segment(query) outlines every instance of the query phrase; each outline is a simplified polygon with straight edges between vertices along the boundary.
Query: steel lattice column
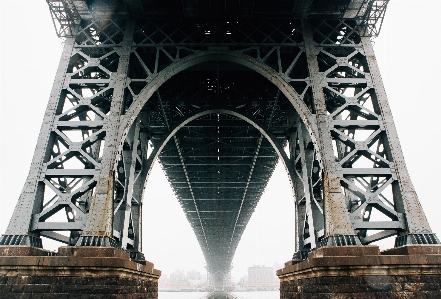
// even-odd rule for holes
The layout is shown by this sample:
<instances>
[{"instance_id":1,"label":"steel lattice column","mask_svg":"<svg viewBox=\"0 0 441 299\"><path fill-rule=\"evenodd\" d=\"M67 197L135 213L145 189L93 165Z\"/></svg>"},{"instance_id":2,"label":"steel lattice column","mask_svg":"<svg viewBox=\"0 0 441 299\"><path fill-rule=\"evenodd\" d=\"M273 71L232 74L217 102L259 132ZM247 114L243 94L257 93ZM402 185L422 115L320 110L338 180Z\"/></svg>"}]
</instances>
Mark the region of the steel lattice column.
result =
<instances>
[{"instance_id":1,"label":"steel lattice column","mask_svg":"<svg viewBox=\"0 0 441 299\"><path fill-rule=\"evenodd\" d=\"M101 164L101 168L94 196L86 226L81 237L76 245L88 246L98 244L102 246L109 246L113 245L113 215L114 170L115 160L120 148L118 137L121 113L123 102L124 90L126 83L130 57L132 40L133 40L134 22L129 20L127 23L122 44L118 51L120 57L116 76L112 78L113 82L113 92L112 101L108 118L108 125L105 143L106 148L104 152ZM125 215L125 221L128 221L128 215ZM123 237L125 241L126 236Z\"/></svg>"},{"instance_id":2,"label":"steel lattice column","mask_svg":"<svg viewBox=\"0 0 441 299\"><path fill-rule=\"evenodd\" d=\"M372 83L375 90L377 104L377 108L381 113L387 140L385 141L386 147L387 157L392 160L396 175L397 180L392 183L393 192L396 197L395 205L397 212L405 214L406 229L401 232L396 240L396 246L400 246L408 244L422 244L435 242L437 238L433 233L430 227L415 190L408 172L392 115L376 59L370 39L364 36L361 40L365 53L367 63L369 67Z\"/></svg>"},{"instance_id":3,"label":"steel lattice column","mask_svg":"<svg viewBox=\"0 0 441 299\"><path fill-rule=\"evenodd\" d=\"M142 237L141 233L142 223L142 213L143 193L147 175L147 160L148 138L147 133L142 131L145 126L141 120L147 121L143 112L137 119L129 132L123 145L123 149L116 164L115 190L113 220L113 236L116 240L116 246L130 252L133 259L142 260L144 257L141 252L142 248Z\"/></svg>"},{"instance_id":4,"label":"steel lattice column","mask_svg":"<svg viewBox=\"0 0 441 299\"><path fill-rule=\"evenodd\" d=\"M67 38L35 152L29 175L7 230L0 240L1 245L29 245L42 247L40 235L71 245L85 245L104 246L115 245L113 223L114 171L116 159L123 146L123 142L118 142L119 125L134 28L133 21L119 20L108 20L102 23L83 22L75 38ZM142 203L142 192L147 174L146 162L147 148L147 134L140 131L139 125L133 128L138 130L138 135L129 142L136 144L131 156L127 160L128 169L127 196L138 199L128 214L129 222L124 227L122 236L131 247L123 246L133 253L133 258L142 258L140 251L140 207ZM64 208L68 222L62 221L60 213ZM129 230L136 240L127 240ZM68 237L56 231L67 231L71 233Z\"/></svg>"},{"instance_id":5,"label":"steel lattice column","mask_svg":"<svg viewBox=\"0 0 441 299\"><path fill-rule=\"evenodd\" d=\"M360 36L355 26L349 21L325 20L321 21L303 22L304 39L312 88L312 93L315 113L320 134L319 151L324 173L324 200L325 238L320 245L345 245L345 240L341 236L354 236L354 229L358 234L354 241L367 244L398 233L395 246L410 244L428 244L439 243L438 239L431 231L407 172L393 120L369 38ZM373 211L382 215L383 219L371 219ZM378 233L366 236L366 230L383 230ZM387 195L387 189L391 189L391 196ZM383 217L389 218L386 222Z\"/></svg>"},{"instance_id":6,"label":"steel lattice column","mask_svg":"<svg viewBox=\"0 0 441 299\"><path fill-rule=\"evenodd\" d=\"M307 251L317 247L317 242L324 236L323 211L323 201L321 193L322 187L321 169L320 164L317 159L317 152L314 148L312 141L303 123L298 116L294 117L291 131L289 135L290 162L292 167L290 171L293 177L293 186L295 197L296 219L296 258L300 259L304 258Z\"/></svg>"},{"instance_id":7,"label":"steel lattice column","mask_svg":"<svg viewBox=\"0 0 441 299\"><path fill-rule=\"evenodd\" d=\"M354 245L359 244L358 238L355 233L350 221L345 202L340 185L339 180L334 161L335 161L331 138L324 93L323 93L321 84L322 80L317 61L317 52L315 51L312 33L306 21L303 21L303 28L305 47L312 89L313 104L315 112L316 122L319 133L319 139L318 143L321 161L324 173L323 178L324 207L325 227L325 238L330 238L322 245L338 245L334 238L339 238L338 244Z\"/></svg>"}]
</instances>

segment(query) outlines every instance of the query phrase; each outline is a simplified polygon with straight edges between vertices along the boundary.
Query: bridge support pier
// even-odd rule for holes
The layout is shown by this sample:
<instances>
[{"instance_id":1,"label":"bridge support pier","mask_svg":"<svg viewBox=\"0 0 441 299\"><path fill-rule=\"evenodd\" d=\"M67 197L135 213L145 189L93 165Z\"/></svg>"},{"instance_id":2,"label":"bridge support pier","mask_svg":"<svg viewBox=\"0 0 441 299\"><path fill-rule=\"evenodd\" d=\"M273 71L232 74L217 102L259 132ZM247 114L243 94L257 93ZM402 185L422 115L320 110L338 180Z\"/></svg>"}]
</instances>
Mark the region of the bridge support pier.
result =
<instances>
[{"instance_id":1,"label":"bridge support pier","mask_svg":"<svg viewBox=\"0 0 441 299\"><path fill-rule=\"evenodd\" d=\"M290 261L286 263L284 268L277 271L280 282L280 299L303 298L408 298L441 298L441 246L433 245L409 245L380 252L378 246L369 246L323 247L311 252L306 260L295 263Z\"/></svg>"},{"instance_id":2,"label":"bridge support pier","mask_svg":"<svg viewBox=\"0 0 441 299\"><path fill-rule=\"evenodd\" d=\"M34 247L20 246L0 246L0 298L98 298L158 298L158 282L161 272L155 269L152 263L145 261L141 264L130 260L129 254L121 250L110 247L60 247L57 253Z\"/></svg>"}]
</instances>

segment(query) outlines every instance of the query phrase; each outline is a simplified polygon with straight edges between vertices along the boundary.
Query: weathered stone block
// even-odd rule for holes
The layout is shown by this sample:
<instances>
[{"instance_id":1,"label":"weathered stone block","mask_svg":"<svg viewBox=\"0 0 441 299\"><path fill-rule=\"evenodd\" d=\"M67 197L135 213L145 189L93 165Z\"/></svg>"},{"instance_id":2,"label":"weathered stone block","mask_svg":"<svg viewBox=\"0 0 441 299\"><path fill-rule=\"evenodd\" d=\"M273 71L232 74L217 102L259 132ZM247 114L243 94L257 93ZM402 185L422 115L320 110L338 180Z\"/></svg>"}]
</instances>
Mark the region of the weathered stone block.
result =
<instances>
[{"instance_id":1,"label":"weathered stone block","mask_svg":"<svg viewBox=\"0 0 441 299\"><path fill-rule=\"evenodd\" d=\"M61 247L57 256L46 254L44 250L25 247L13 246L9 248L0 246L0 299L23 298L101 298L105 299L116 298L126 298L130 299L141 298L153 299L158 297L158 280L161 272L153 268L153 264L147 261L144 265L131 261L127 253L115 248L83 247Z\"/></svg>"},{"instance_id":2,"label":"weathered stone block","mask_svg":"<svg viewBox=\"0 0 441 299\"><path fill-rule=\"evenodd\" d=\"M411 245L393 249L380 253L377 246L324 247L312 252L306 260L293 265L287 262L284 268L277 271L280 281L280 293L282 299L330 298L335 299L344 298L369 299L374 298L378 299L413 298L441 298L441 246L432 245L420 246Z\"/></svg>"}]
</instances>

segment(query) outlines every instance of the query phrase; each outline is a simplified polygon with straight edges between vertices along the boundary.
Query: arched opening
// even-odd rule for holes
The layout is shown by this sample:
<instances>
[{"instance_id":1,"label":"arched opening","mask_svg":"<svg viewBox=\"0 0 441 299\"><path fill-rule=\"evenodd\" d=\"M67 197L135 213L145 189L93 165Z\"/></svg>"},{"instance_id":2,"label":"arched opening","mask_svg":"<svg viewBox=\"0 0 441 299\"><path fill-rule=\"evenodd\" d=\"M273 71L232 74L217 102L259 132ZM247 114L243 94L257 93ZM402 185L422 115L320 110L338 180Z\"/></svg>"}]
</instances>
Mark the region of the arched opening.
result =
<instances>
[{"instance_id":1,"label":"arched opening","mask_svg":"<svg viewBox=\"0 0 441 299\"><path fill-rule=\"evenodd\" d=\"M230 115L246 122L251 126L258 130L268 141L272 146L280 159L286 171L290 181L291 181L290 164L288 156L282 147L284 144L279 143L275 135L265 129L259 121L251 117L246 115L241 111L237 109L213 108L215 109L197 109L201 111L196 111L186 116L172 127L171 127L169 132L158 141L158 146L154 148L148 159L147 165L149 173L153 164L159 156L159 155L171 138L173 138L178 131L189 123L195 120L211 114L217 114L215 115L223 114Z\"/></svg>"},{"instance_id":2,"label":"arched opening","mask_svg":"<svg viewBox=\"0 0 441 299\"><path fill-rule=\"evenodd\" d=\"M193 214L185 212L194 204L185 199L184 204L175 197L179 195L172 191L164 175L169 166L166 158L176 145L172 137L170 146L165 147L165 151L162 168L157 164L153 169L148 181L145 196L144 211L144 238L145 242L143 252L149 260L154 261L158 268L163 269L163 281L166 277L170 281L170 275L177 269L183 270L190 260L195 266L187 266L186 270L200 270L202 252L191 228L188 221L184 215ZM292 197L292 190L282 163L278 163L270 180L253 213L249 216L248 223L242 224L244 231L235 254L239 254L239 259L233 260L232 278L238 283L247 272L247 268L259 264L260 266L273 267L276 262L280 265L293 254L294 242L294 207ZM189 128L194 129L196 123L188 122L188 127L183 127L180 135L178 130L179 142L189 132ZM235 169L230 169L229 175L225 176L222 172L219 178L224 179L229 176L237 175ZM270 270L273 275L273 286L266 287L275 287L278 283L275 271ZM157 236L152 230L161 230L165 235ZM194 176L191 181L192 187L196 189L199 181L194 182ZM188 150L187 145L183 141L181 150ZM216 117L217 113L210 112L204 115ZM173 259L175 267L170 269L169 263ZM271 146L268 142L261 145L267 149ZM168 256L167 264L163 266L164 256ZM221 146L220 153L225 153L226 148ZM205 148L205 151L213 151L215 148ZM191 172L191 165L187 165L187 170ZM207 204L202 204L201 210L205 208ZM227 159L224 154L219 159ZM202 201L196 200L198 207ZM192 157L186 156L186 162ZM148 228L154 223L154 229ZM219 213L227 211L220 209ZM158 247L163 249L158 253ZM220 113L221 118L226 116ZM204 219L203 212L200 217ZM193 155L198 156L200 152ZM196 255L192 250L197 251ZM162 188L159 192L157 188Z\"/></svg>"},{"instance_id":3,"label":"arched opening","mask_svg":"<svg viewBox=\"0 0 441 299\"><path fill-rule=\"evenodd\" d=\"M314 143L316 143L318 134L313 115L293 87L284 80L280 74L266 64L240 52L226 51L207 51L191 55L176 62L165 68L147 83L142 89L131 101L131 105L127 108L120 127L119 140L123 140L134 120L142 110L144 106L158 89L161 86L171 78L182 71L205 62L230 62L244 67L261 75L274 85L283 93L304 123Z\"/></svg>"},{"instance_id":4,"label":"arched opening","mask_svg":"<svg viewBox=\"0 0 441 299\"><path fill-rule=\"evenodd\" d=\"M280 156L286 169L290 169L290 161L284 149L292 124L292 118L299 118L298 113L284 93L272 82L257 72L235 62L208 60L202 65L195 65L165 81L161 88L151 91L141 91L126 110L125 123L122 127L127 128L131 117L137 117L136 110L149 115L149 121L153 122L152 128L146 128L150 135L154 148L148 159L148 168L152 167L153 162L160 154L169 141L174 149L176 161L166 165L181 168L181 185L175 186L178 190L184 188L189 190L188 194L181 205L185 209L192 208L191 212L198 216L191 227L200 226L201 231L195 231L206 256L211 254L209 244L204 248L210 238L204 230L203 218L198 211L198 205L202 206L207 204L196 203L198 199L193 182L189 177L187 161L196 157L191 155L187 157L182 153L181 142L185 142L185 138L191 141L195 137L187 136L177 136L178 131L193 121L206 122L206 127L212 127L210 134L214 134L209 138L216 139L216 121L235 121L242 120L247 125L227 125L217 126L217 134L220 134L222 139L230 139L222 134L220 127L226 127L230 131L236 127L245 127L252 128L259 134L247 136L242 134L241 138L254 137L253 151L257 149L257 153L249 153L251 171L247 170L245 178L253 176L253 169L260 163L255 163L259 156L259 149L264 139L274 152L271 157L277 161ZM225 247L227 251L231 250L233 255L242 234L275 166L274 160L271 165L265 166L270 169L267 174L268 178L263 179L261 192L256 194L257 200L251 203L245 217L239 221L242 207L245 201L247 186L257 182L245 181L244 192L237 201L238 207L238 215L233 217L232 233L229 246L217 246ZM224 158L225 146L212 146L206 148L217 151L212 158L219 160ZM150 94L151 98L147 100L141 98L142 94ZM188 134L202 134L193 129L186 132ZM175 179L163 168L171 182ZM194 149L198 144L191 146L186 143L187 149ZM243 77L228 80L228 76ZM242 84L241 88L230 84L236 83ZM191 82L196 82L198 86L190 86ZM204 211L208 213L214 212L209 209ZM305 106L302 102L296 106ZM143 101L144 107L139 106ZM236 239L232 239L236 232ZM232 262L223 260L227 264ZM229 89L235 89L232 93ZM235 159L240 157L236 154ZM307 111L306 115L311 114Z\"/></svg>"},{"instance_id":5,"label":"arched opening","mask_svg":"<svg viewBox=\"0 0 441 299\"><path fill-rule=\"evenodd\" d=\"M146 185L143 209L143 252L148 260L154 262L156 268L161 269L160 290L169 288L176 274L184 272L186 276L191 269L201 274L201 280L191 281L192 287L203 286L207 279L206 263L201 249L195 235L158 162L152 167L152 172ZM280 269L283 267L283 263L291 258L295 247L295 213L291 188L284 168L279 162L259 202L244 231L235 253L232 264L231 276L238 289L246 289L247 281L243 278L248 275L248 268L256 265ZM271 268L272 278L277 279L275 272Z\"/></svg>"}]
</instances>

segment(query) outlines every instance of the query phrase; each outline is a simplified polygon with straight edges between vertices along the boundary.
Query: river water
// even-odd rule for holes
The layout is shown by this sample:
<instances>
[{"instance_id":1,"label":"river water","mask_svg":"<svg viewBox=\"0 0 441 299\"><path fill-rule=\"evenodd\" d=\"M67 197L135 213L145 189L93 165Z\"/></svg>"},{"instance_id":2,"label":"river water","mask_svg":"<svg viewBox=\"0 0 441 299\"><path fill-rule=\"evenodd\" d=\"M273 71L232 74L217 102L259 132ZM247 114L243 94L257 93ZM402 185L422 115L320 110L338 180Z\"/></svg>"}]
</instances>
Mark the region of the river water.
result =
<instances>
[{"instance_id":1,"label":"river water","mask_svg":"<svg viewBox=\"0 0 441 299\"><path fill-rule=\"evenodd\" d=\"M227 294L221 293L192 292L159 292L159 299L279 299L280 295L279 291L263 291L253 292L250 291L246 292L232 292Z\"/></svg>"}]
</instances>

